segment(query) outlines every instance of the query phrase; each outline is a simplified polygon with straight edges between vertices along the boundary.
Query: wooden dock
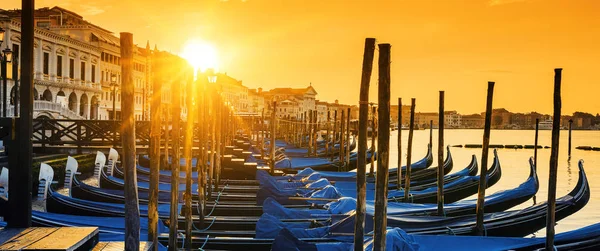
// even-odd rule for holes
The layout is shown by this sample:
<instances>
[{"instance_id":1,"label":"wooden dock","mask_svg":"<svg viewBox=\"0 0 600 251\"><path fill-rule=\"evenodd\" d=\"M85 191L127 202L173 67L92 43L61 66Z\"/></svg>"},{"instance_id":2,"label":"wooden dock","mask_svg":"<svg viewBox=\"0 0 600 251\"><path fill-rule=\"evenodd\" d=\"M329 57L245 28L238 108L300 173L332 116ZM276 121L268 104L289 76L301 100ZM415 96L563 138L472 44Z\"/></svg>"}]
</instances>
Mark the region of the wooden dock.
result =
<instances>
[{"instance_id":1,"label":"wooden dock","mask_svg":"<svg viewBox=\"0 0 600 251\"><path fill-rule=\"evenodd\" d=\"M0 250L91 250L98 242L98 227L60 227L56 228L52 227L33 227L22 229L5 229L0 231Z\"/></svg>"},{"instance_id":2,"label":"wooden dock","mask_svg":"<svg viewBox=\"0 0 600 251\"><path fill-rule=\"evenodd\" d=\"M0 231L0 250L33 250L56 251L75 251L82 250L105 251L120 251L125 250L124 242L99 242L99 232L97 227L33 227L24 229L20 228L11 229L7 228ZM140 250L143 251L151 250L152 246L152 242L140 242Z\"/></svg>"}]
</instances>

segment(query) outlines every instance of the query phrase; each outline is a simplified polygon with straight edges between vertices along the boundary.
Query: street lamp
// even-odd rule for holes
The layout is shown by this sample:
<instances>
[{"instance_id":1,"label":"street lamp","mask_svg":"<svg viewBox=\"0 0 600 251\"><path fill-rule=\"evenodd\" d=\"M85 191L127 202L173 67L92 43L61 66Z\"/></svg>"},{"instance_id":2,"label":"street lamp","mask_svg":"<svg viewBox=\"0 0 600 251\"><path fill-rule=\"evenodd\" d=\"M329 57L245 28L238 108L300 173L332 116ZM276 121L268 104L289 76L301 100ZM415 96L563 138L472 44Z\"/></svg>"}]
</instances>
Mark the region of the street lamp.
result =
<instances>
[{"instance_id":1,"label":"street lamp","mask_svg":"<svg viewBox=\"0 0 600 251\"><path fill-rule=\"evenodd\" d=\"M7 63L11 63L12 59L12 51L8 48L8 44L7 48L3 50L0 54L1 65L1 69L0 69L3 81L3 89L2 108L3 114L2 112L3 117L7 117ZM0 46L3 42L4 32L5 31L0 28ZM13 79L15 79L15 76L13 76Z\"/></svg>"},{"instance_id":2,"label":"street lamp","mask_svg":"<svg viewBox=\"0 0 600 251\"><path fill-rule=\"evenodd\" d=\"M117 82L117 78L116 74L112 74L111 77L111 85L110 85L113 92L113 107L112 105L113 111L113 121L116 120L116 98Z\"/></svg>"}]
</instances>

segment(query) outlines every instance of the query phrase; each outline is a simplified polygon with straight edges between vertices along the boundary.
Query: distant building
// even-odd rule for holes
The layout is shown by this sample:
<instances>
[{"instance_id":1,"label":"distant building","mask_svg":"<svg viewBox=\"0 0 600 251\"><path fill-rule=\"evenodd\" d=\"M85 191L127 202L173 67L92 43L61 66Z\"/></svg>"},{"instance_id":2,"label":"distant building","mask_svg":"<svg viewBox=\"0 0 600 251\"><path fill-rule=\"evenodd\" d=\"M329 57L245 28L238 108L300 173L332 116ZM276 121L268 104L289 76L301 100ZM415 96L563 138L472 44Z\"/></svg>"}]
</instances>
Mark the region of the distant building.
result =
<instances>
[{"instance_id":1,"label":"distant building","mask_svg":"<svg viewBox=\"0 0 600 251\"><path fill-rule=\"evenodd\" d=\"M255 115L260 115L265 107L264 100L264 98L262 94L262 88L257 88L259 89L249 89L248 92L248 100L249 104L248 111L249 113L253 113Z\"/></svg>"},{"instance_id":2,"label":"distant building","mask_svg":"<svg viewBox=\"0 0 600 251\"><path fill-rule=\"evenodd\" d=\"M265 102L269 102L269 105L271 105L273 101L281 101L286 100L296 102L297 106L298 106L296 117L300 118L305 112L312 111L316 109L316 97L317 93L315 89L311 85L305 88L276 88L266 92L263 92L263 95Z\"/></svg>"},{"instance_id":3,"label":"distant building","mask_svg":"<svg viewBox=\"0 0 600 251\"><path fill-rule=\"evenodd\" d=\"M482 115L478 114L472 114L470 115L462 115L461 122L462 126L460 127L465 128L483 128L484 126L484 118Z\"/></svg>"},{"instance_id":4,"label":"distant building","mask_svg":"<svg viewBox=\"0 0 600 251\"><path fill-rule=\"evenodd\" d=\"M438 113L430 112L429 113L425 112L417 112L419 113L415 113L415 118L414 120L416 129L417 128L429 128L430 126L430 122L433 121L433 128L437 128L439 124L439 117Z\"/></svg>"},{"instance_id":5,"label":"distant building","mask_svg":"<svg viewBox=\"0 0 600 251\"><path fill-rule=\"evenodd\" d=\"M322 122L326 122L327 120L328 107L328 103L327 102L319 101L317 99L316 103L317 117L318 115L317 119L319 123ZM331 119L331 114L330 116L330 121Z\"/></svg>"},{"instance_id":6,"label":"distant building","mask_svg":"<svg viewBox=\"0 0 600 251\"><path fill-rule=\"evenodd\" d=\"M460 128L462 125L462 115L461 115L456 111L445 111L444 114L444 127L447 128Z\"/></svg>"}]
</instances>

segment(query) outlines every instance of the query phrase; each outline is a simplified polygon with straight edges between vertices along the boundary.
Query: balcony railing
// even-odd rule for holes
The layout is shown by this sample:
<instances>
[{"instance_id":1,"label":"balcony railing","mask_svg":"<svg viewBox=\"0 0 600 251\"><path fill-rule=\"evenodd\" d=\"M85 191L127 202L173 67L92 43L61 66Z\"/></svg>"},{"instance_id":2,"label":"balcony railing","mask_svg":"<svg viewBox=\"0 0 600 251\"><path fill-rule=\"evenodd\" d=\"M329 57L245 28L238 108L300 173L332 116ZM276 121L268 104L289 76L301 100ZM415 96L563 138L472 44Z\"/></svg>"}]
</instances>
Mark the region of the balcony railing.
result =
<instances>
[{"instance_id":1,"label":"balcony railing","mask_svg":"<svg viewBox=\"0 0 600 251\"><path fill-rule=\"evenodd\" d=\"M40 100L34 100L34 112L41 112L43 111L57 113L69 119L86 119L75 112L70 110L66 107L63 107L61 104L48 101ZM9 117L14 117L14 108L13 104L8 106L7 115Z\"/></svg>"}]
</instances>

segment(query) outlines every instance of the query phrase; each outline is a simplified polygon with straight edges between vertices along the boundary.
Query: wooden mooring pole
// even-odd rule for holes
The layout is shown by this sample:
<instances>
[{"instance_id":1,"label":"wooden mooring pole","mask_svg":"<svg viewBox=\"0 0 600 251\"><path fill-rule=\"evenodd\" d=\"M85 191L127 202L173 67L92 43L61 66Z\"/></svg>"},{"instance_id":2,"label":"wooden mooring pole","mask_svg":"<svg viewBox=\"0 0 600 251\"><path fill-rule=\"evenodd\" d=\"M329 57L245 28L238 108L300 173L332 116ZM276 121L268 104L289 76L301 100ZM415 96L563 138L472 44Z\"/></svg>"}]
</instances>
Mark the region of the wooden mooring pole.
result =
<instances>
[{"instance_id":1,"label":"wooden mooring pole","mask_svg":"<svg viewBox=\"0 0 600 251\"><path fill-rule=\"evenodd\" d=\"M409 131L407 147L407 161L405 179L405 181L404 202L409 202L410 192L410 181L411 171L411 167L412 147L413 136L414 124L414 116L416 103L416 99L412 97L411 102L411 107L409 127ZM401 169L399 171L401 174Z\"/></svg>"},{"instance_id":2,"label":"wooden mooring pole","mask_svg":"<svg viewBox=\"0 0 600 251\"><path fill-rule=\"evenodd\" d=\"M275 160L276 138L276 122L277 116L276 118L277 106L277 102L273 100L273 107L271 117L270 128L271 126L270 149L270 162L269 160L270 167L270 171L271 175L273 175L275 171L274 172L275 164Z\"/></svg>"},{"instance_id":3,"label":"wooden mooring pole","mask_svg":"<svg viewBox=\"0 0 600 251\"><path fill-rule=\"evenodd\" d=\"M369 172L371 176L373 176L375 171L374 169L375 163L375 154L377 147L376 149L375 142L377 133L375 128L376 122L375 124L376 116L376 107L373 105L371 108L372 111L371 116L372 114L371 129L372 127L371 134L371 149L372 153L370 159L370 170Z\"/></svg>"},{"instance_id":4,"label":"wooden mooring pole","mask_svg":"<svg viewBox=\"0 0 600 251\"><path fill-rule=\"evenodd\" d=\"M351 112L351 108L347 108L346 130L346 137L345 156L345 163L346 171L347 171L351 170L350 163L350 136L351 132L350 128Z\"/></svg>"},{"instance_id":5,"label":"wooden mooring pole","mask_svg":"<svg viewBox=\"0 0 600 251\"><path fill-rule=\"evenodd\" d=\"M390 44L379 44L379 71L378 104L379 136L378 145L379 153L377 169L376 193L375 197L374 234L374 250L384 250L386 246L387 209L387 207L389 158L390 110L390 65L391 61L390 54L391 47Z\"/></svg>"},{"instance_id":6,"label":"wooden mooring pole","mask_svg":"<svg viewBox=\"0 0 600 251\"><path fill-rule=\"evenodd\" d=\"M487 177L488 157L490 136L491 122L493 104L493 92L495 83L490 81L488 83L485 120L484 129L482 151L481 168L478 193L476 212L476 227L475 231L477 235L484 235L485 231L485 228L483 224L484 208L485 204L485 190L487 187Z\"/></svg>"},{"instance_id":7,"label":"wooden mooring pole","mask_svg":"<svg viewBox=\"0 0 600 251\"><path fill-rule=\"evenodd\" d=\"M313 140L313 134L312 129L313 129L312 125L313 121L313 112L309 110L308 113L308 123L307 121L308 127L308 156L312 156L313 143L312 138Z\"/></svg>"},{"instance_id":8,"label":"wooden mooring pole","mask_svg":"<svg viewBox=\"0 0 600 251\"><path fill-rule=\"evenodd\" d=\"M335 110L334 111L333 127L332 144L332 149L330 153L331 154L330 159L333 160L335 155L335 146L337 142L337 113L338 113L337 109Z\"/></svg>"},{"instance_id":9,"label":"wooden mooring pole","mask_svg":"<svg viewBox=\"0 0 600 251\"><path fill-rule=\"evenodd\" d=\"M372 67L375 48L375 38L366 38L365 43L363 61L360 90L359 115L358 135L357 172L357 194L356 215L354 237L354 251L362 251L364 244L364 232L366 212L366 159L367 143L368 109L368 101L370 80L372 72ZM328 113L328 122L329 120L329 111Z\"/></svg>"},{"instance_id":10,"label":"wooden mooring pole","mask_svg":"<svg viewBox=\"0 0 600 251\"><path fill-rule=\"evenodd\" d=\"M186 184L184 197L185 213L185 220L186 224L185 229L185 236L184 247L192 247L192 230L193 226L192 215L192 151L194 140L194 126L196 110L194 103L195 99L197 91L197 85L194 79L193 69L189 69L189 72L187 76L186 87L186 97L187 115L185 127L184 155L185 161ZM197 168L200 169L199 162L201 161L197 158ZM201 184L197 184L198 188Z\"/></svg>"},{"instance_id":11,"label":"wooden mooring pole","mask_svg":"<svg viewBox=\"0 0 600 251\"><path fill-rule=\"evenodd\" d=\"M330 146L329 142L330 130L330 112L328 109L327 114L326 131L326 136L324 137L325 141L325 156L328 156L330 151L329 146Z\"/></svg>"},{"instance_id":12,"label":"wooden mooring pole","mask_svg":"<svg viewBox=\"0 0 600 251\"><path fill-rule=\"evenodd\" d=\"M401 124L402 118L402 99L398 97L398 127L397 146L398 150L397 159L397 185L396 187L399 191L402 187L402 167L401 163L402 155L402 147L401 142L402 132L401 128L402 122Z\"/></svg>"},{"instance_id":13,"label":"wooden mooring pole","mask_svg":"<svg viewBox=\"0 0 600 251\"><path fill-rule=\"evenodd\" d=\"M149 226L148 227L148 240L152 240L155 245L153 245L153 250L158 251L158 230L157 232L159 216L157 211L158 203L158 194L159 174L161 162L160 157L161 120L161 104L163 76L161 70L163 66L162 59L162 55L156 48L152 56L153 67L153 89L150 110L150 121L151 125L150 138L150 165L149 190L148 213Z\"/></svg>"},{"instance_id":14,"label":"wooden mooring pole","mask_svg":"<svg viewBox=\"0 0 600 251\"><path fill-rule=\"evenodd\" d=\"M539 122L539 118L536 118L535 127L534 152L534 167L536 171L537 169L537 158L538 144L538 140Z\"/></svg>"},{"instance_id":15,"label":"wooden mooring pole","mask_svg":"<svg viewBox=\"0 0 600 251\"><path fill-rule=\"evenodd\" d=\"M557 174L557 170L559 154L560 124L562 100L561 99L561 88L562 68L556 68L555 70L554 83L554 95L553 101L554 105L553 118L552 135L551 152L549 165L548 202L546 225L546 250L554 250L555 220L556 198Z\"/></svg>"},{"instance_id":16,"label":"wooden mooring pole","mask_svg":"<svg viewBox=\"0 0 600 251\"><path fill-rule=\"evenodd\" d=\"M444 95L444 91L439 91L439 110L438 133L438 164L437 181L438 191L437 195L438 209L438 215L445 215L444 212Z\"/></svg>"},{"instance_id":17,"label":"wooden mooring pole","mask_svg":"<svg viewBox=\"0 0 600 251\"><path fill-rule=\"evenodd\" d=\"M199 214L199 221L198 221L200 228L204 228L204 213L206 201L205 197L206 189L206 175L208 147L207 143L208 139L207 135L208 131L207 128L208 120L206 115L207 99L207 95L206 83L208 80L206 75L198 73L198 84L199 90L197 91L198 95L198 101L197 105L198 113L198 122L200 127L199 140L199 151L200 151L197 163L198 195L198 203L197 203Z\"/></svg>"},{"instance_id":18,"label":"wooden mooring pole","mask_svg":"<svg viewBox=\"0 0 600 251\"><path fill-rule=\"evenodd\" d=\"M340 129L340 142L339 157L339 161L343 164L341 165L345 166L345 154L344 156L345 150L345 134L344 136L345 130L345 113L344 109L341 110Z\"/></svg>"},{"instance_id":19,"label":"wooden mooring pole","mask_svg":"<svg viewBox=\"0 0 600 251\"><path fill-rule=\"evenodd\" d=\"M16 228L26 228L31 226L32 203L30 198L32 194L32 179L33 151L32 147L34 82L33 80L34 64L34 11L35 7L34 0L22 0L21 31L21 80L22 84L19 92L22 99L20 99L20 117L17 121L13 120L13 124L12 132L11 145L13 148L9 155L10 161L9 168L10 172L9 179L9 209L6 219L9 227ZM3 93L4 97L8 94Z\"/></svg>"},{"instance_id":20,"label":"wooden mooring pole","mask_svg":"<svg viewBox=\"0 0 600 251\"><path fill-rule=\"evenodd\" d=\"M171 120L172 130L172 150L173 152L171 162L171 189L170 222L178 222L178 213L179 180L180 158L180 132L181 96L180 86L183 79L178 78L177 77L171 85L171 90L172 98L171 96L172 108ZM178 231L177 233L178 224L170 224L169 241L169 247L172 251L177 247ZM172 71L179 73L175 68ZM179 64L182 62L177 62L174 64ZM170 60L179 60L173 58Z\"/></svg>"},{"instance_id":21,"label":"wooden mooring pole","mask_svg":"<svg viewBox=\"0 0 600 251\"><path fill-rule=\"evenodd\" d=\"M572 143L572 128L573 120L571 119L569 119L568 124L569 122L568 133L568 155L569 159L571 157Z\"/></svg>"},{"instance_id":22,"label":"wooden mooring pole","mask_svg":"<svg viewBox=\"0 0 600 251\"><path fill-rule=\"evenodd\" d=\"M120 36L121 71L122 77L122 115L121 132L123 157L125 200L125 250L138 250L140 242L140 217L138 195L136 171L136 149L134 108L135 108L134 100L135 93L133 63L134 49L133 38L133 34L122 32Z\"/></svg>"}]
</instances>

